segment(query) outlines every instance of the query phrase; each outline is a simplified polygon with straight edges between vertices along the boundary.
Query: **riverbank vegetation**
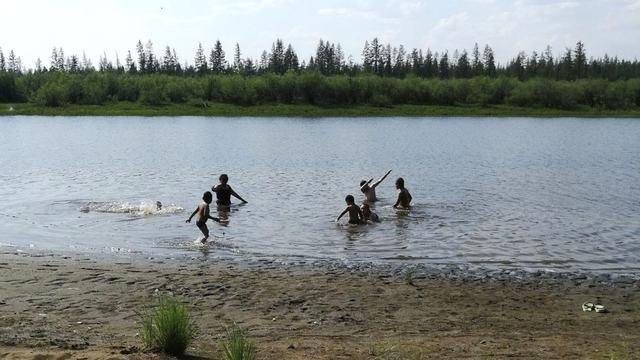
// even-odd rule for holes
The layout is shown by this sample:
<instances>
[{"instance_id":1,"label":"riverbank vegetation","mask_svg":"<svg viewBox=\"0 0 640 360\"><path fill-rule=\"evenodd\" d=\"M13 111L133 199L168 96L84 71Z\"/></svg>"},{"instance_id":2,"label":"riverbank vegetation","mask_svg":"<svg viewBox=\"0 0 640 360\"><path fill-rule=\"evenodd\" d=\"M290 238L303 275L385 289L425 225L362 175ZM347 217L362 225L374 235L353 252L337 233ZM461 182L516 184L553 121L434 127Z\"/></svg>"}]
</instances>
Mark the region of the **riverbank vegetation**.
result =
<instances>
[{"instance_id":1,"label":"riverbank vegetation","mask_svg":"<svg viewBox=\"0 0 640 360\"><path fill-rule=\"evenodd\" d=\"M181 65L176 52L167 47L164 57L156 57L150 40L145 47L139 41L137 62L128 54L123 65L117 57L115 65L105 55L101 56L97 70L84 55L81 62L75 54L66 58L62 49L53 49L49 69L38 60L35 68L26 70L12 50L7 62L0 48L0 103L10 104L16 114L100 115L177 115L181 114L244 115L352 116L363 115L537 115L636 116L640 111L640 63L607 57L587 60L584 44L580 42L555 59L549 46L541 55L520 53L506 65L496 64L491 48L487 45L481 55L477 43L471 55L465 51L434 53L415 49L408 54L405 49L382 45L376 39L365 44L361 64L345 59L340 46L320 40L316 55L301 63L291 45L286 48L280 39L273 44L271 52L263 52L260 61L242 57L237 43L233 63L228 63L219 40L206 58L202 45L197 49L193 65Z\"/></svg>"}]
</instances>

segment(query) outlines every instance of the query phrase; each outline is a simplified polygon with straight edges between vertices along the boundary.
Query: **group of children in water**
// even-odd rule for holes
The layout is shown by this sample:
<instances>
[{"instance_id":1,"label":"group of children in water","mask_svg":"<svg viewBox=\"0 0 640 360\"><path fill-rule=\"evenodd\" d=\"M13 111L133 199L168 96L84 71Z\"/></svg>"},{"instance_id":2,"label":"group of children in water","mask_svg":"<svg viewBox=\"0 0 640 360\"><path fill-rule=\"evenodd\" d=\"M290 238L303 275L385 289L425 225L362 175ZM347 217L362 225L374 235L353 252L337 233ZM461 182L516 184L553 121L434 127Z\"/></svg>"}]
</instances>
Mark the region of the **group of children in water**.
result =
<instances>
[{"instance_id":1,"label":"group of children in water","mask_svg":"<svg viewBox=\"0 0 640 360\"><path fill-rule=\"evenodd\" d=\"M203 234L202 244L206 242L209 236L209 232L206 222L210 219L220 223L220 219L210 215L210 210L209 205L213 199L212 191L216 196L216 204L220 207L231 207L231 196L235 197L244 203L248 203L243 198L236 193L228 184L228 177L225 173L219 176L220 184L216 185L211 188L212 192L207 191L203 195L201 203L185 222L190 223L193 217L198 214L196 224ZM347 195L345 199L347 206L345 210L334 220L338 222L343 215L348 214L348 224L361 224L380 221L378 215L372 212L367 202L375 202L377 199L375 189L390 173L390 169L385 175L376 182L372 184L373 178L368 181L363 180L360 184L360 188L365 197L366 202L359 206L355 204L355 198L351 195ZM404 186L404 181L401 177L396 180L395 186L399 191L397 200L393 207L409 209L412 198L409 192Z\"/></svg>"},{"instance_id":2,"label":"group of children in water","mask_svg":"<svg viewBox=\"0 0 640 360\"><path fill-rule=\"evenodd\" d=\"M355 204L355 198L351 195L347 195L345 199L347 206L343 212L334 220L338 222L344 214L348 214L348 224L362 224L366 223L379 222L379 216L370 209L369 204L378 200L376 196L375 188L389 175L392 170L390 170L376 182L372 184L373 178L367 181L363 180L360 183L360 189L365 197L365 202L359 206ZM395 204L393 205L394 209L399 207L409 209L412 198L409 192L404 186L404 181L401 177L396 180L395 187L399 190L398 197Z\"/></svg>"}]
</instances>

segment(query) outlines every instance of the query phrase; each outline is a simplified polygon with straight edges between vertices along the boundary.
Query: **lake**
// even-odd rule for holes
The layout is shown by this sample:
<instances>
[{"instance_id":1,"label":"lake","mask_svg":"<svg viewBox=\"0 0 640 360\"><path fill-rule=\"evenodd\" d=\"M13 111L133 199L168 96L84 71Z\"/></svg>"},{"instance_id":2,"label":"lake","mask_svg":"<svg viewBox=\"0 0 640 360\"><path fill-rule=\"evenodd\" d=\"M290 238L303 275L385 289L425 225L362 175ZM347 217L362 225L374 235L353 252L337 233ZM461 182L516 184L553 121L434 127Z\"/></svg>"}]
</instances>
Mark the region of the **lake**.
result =
<instances>
[{"instance_id":1,"label":"lake","mask_svg":"<svg viewBox=\"0 0 640 360\"><path fill-rule=\"evenodd\" d=\"M434 118L290 118L121 117L0 117L0 253L112 255L203 259L221 256L326 259L348 262L386 262L435 265L461 264L483 268L513 268L536 270L634 273L640 270L640 122L636 119ZM207 247L195 244L201 235L194 221L186 225L185 221L201 200L202 193L217 184L220 173L228 174L232 188L249 202L216 214L228 221L221 225L209 221L211 240ZM377 189L379 200L373 208L383 222L356 227L333 221L345 207L345 195L352 194L360 204L359 181L380 178L389 168L394 170ZM397 211L391 207L398 195L393 183L400 175L414 198L411 211ZM162 201L163 209L156 210L155 201Z\"/></svg>"}]
</instances>

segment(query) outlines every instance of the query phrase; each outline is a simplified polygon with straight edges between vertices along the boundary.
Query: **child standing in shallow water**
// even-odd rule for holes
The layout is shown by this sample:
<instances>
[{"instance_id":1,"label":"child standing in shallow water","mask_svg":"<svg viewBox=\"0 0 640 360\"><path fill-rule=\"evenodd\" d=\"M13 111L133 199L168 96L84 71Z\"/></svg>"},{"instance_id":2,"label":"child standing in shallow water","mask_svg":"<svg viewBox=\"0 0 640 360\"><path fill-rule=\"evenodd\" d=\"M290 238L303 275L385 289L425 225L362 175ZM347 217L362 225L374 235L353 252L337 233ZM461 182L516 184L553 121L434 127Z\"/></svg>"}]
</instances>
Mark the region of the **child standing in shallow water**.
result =
<instances>
[{"instance_id":1,"label":"child standing in shallow water","mask_svg":"<svg viewBox=\"0 0 640 360\"><path fill-rule=\"evenodd\" d=\"M185 222L189 223L193 217L197 212L198 216L196 224L201 231L205 237L201 240L202 244L206 242L209 236L209 231L206 223L209 218L217 222L221 221L217 218L210 216L210 212L209 205L212 201L212 192L206 191L202 196L203 201Z\"/></svg>"},{"instance_id":2,"label":"child standing in shallow water","mask_svg":"<svg viewBox=\"0 0 640 360\"><path fill-rule=\"evenodd\" d=\"M337 217L335 221L338 222L342 216L348 213L349 220L348 221L349 224L360 224L365 223L361 209L355 203L354 197L351 195L347 195L345 199L347 206L345 210Z\"/></svg>"}]
</instances>

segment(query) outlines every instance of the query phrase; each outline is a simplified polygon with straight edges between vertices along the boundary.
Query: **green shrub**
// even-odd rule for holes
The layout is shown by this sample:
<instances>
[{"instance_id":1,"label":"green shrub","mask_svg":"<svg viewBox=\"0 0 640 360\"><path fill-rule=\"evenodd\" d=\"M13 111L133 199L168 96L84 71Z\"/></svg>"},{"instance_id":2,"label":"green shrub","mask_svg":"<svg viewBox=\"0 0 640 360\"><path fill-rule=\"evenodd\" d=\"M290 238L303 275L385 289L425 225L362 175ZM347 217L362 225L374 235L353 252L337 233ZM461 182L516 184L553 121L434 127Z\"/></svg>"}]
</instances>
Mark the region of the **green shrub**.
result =
<instances>
[{"instance_id":1,"label":"green shrub","mask_svg":"<svg viewBox=\"0 0 640 360\"><path fill-rule=\"evenodd\" d=\"M194 321L192 320L188 306L179 302L173 298L166 296L158 297L158 302L155 308L146 308L141 315L142 321L142 336L144 343L147 348L159 350L171 355L178 356L182 355L193 340L197 331Z\"/></svg>"},{"instance_id":2,"label":"green shrub","mask_svg":"<svg viewBox=\"0 0 640 360\"><path fill-rule=\"evenodd\" d=\"M252 360L256 359L256 352L253 341L247 338L247 337L243 330L239 327L235 321L234 321L231 326L226 329L226 341L222 343L223 352L227 360Z\"/></svg>"},{"instance_id":3,"label":"green shrub","mask_svg":"<svg viewBox=\"0 0 640 360\"><path fill-rule=\"evenodd\" d=\"M392 101L391 100L388 96L381 94L374 94L370 101L370 105L377 107L384 107L389 108L393 107Z\"/></svg>"},{"instance_id":4,"label":"green shrub","mask_svg":"<svg viewBox=\"0 0 640 360\"><path fill-rule=\"evenodd\" d=\"M166 78L157 76L144 76L140 81L140 94L139 101L147 105L157 106L166 103L168 99L165 92L166 84Z\"/></svg>"},{"instance_id":5,"label":"green shrub","mask_svg":"<svg viewBox=\"0 0 640 360\"><path fill-rule=\"evenodd\" d=\"M35 103L41 106L56 107L62 104L64 97L65 89L61 86L56 83L48 83L41 87L37 92L35 96Z\"/></svg>"}]
</instances>

